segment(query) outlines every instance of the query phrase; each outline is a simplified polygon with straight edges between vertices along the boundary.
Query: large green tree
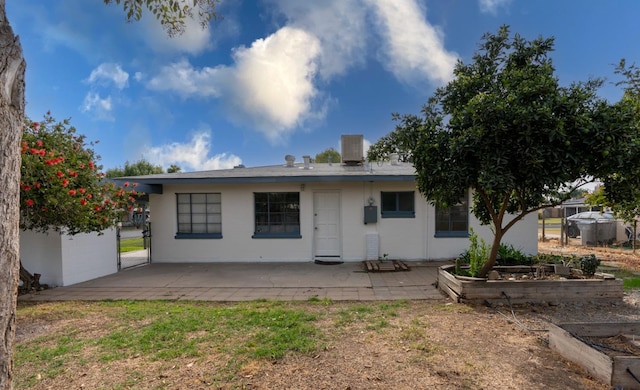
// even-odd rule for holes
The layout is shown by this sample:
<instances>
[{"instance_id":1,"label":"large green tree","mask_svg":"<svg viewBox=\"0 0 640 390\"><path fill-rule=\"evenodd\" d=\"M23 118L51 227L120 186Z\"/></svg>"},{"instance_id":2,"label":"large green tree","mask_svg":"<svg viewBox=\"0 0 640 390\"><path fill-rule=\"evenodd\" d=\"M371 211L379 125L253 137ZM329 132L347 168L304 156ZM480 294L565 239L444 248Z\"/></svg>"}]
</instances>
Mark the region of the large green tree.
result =
<instances>
[{"instance_id":1,"label":"large green tree","mask_svg":"<svg viewBox=\"0 0 640 390\"><path fill-rule=\"evenodd\" d=\"M591 202L599 202L603 205L610 207L617 217L621 218L628 222L637 220L640 213L640 69L634 64L628 66L625 61L621 60L614 72L624 78L615 84L623 87L623 94L621 99L611 106L611 110L617 114L615 121L611 119L610 126L624 130L614 138L610 135L609 139L616 145L616 152L606 157L606 170L600 177L604 185L597 197L592 197Z\"/></svg>"},{"instance_id":2,"label":"large green tree","mask_svg":"<svg viewBox=\"0 0 640 390\"><path fill-rule=\"evenodd\" d=\"M341 161L341 157L340 153L333 148L329 148L315 155L315 162L320 163L326 163L330 162L335 163L340 163Z\"/></svg>"},{"instance_id":3,"label":"large green tree","mask_svg":"<svg viewBox=\"0 0 640 390\"><path fill-rule=\"evenodd\" d=\"M162 166L152 164L144 159L141 159L132 164L128 161L125 162L124 167L110 168L105 173L107 178L113 178L129 176L139 176L153 174L157 174L164 173Z\"/></svg>"},{"instance_id":4,"label":"large green tree","mask_svg":"<svg viewBox=\"0 0 640 390\"><path fill-rule=\"evenodd\" d=\"M559 204L568 198L573 190L600 176L605 168L603 162L615 149L615 140L622 131L620 127L610 127L618 116L616 110L595 94L601 82L596 80L562 86L555 75L550 54L554 45L553 38L525 39L518 34L511 36L507 26L503 26L494 34L486 34L471 63L456 63L453 81L437 90L422 109L422 115L396 115L397 126L392 137L403 140L402 148L406 149L415 166L418 189L430 203L445 207L456 204L470 190L473 197L472 211L482 224L492 225L494 237L490 254L479 274L484 277L495 263L500 243L507 231L528 214L543 208Z\"/></svg>"},{"instance_id":5,"label":"large green tree","mask_svg":"<svg viewBox=\"0 0 640 390\"><path fill-rule=\"evenodd\" d=\"M0 300L0 390L11 389L13 385L13 346L15 334L15 317L19 272L19 245L20 145L24 115L25 100L24 96L25 86L24 78L26 65L19 39L14 33L6 15L6 0L0 0L0 152L0 209L0 215L4 216L0 224ZM207 26L208 22L215 17L215 6L218 0L106 0L107 4L112 3L121 4L126 12L128 20L138 20L142 15L142 9L147 8L163 25L170 36L184 32L185 18L196 11L202 25Z\"/></svg>"}]
</instances>

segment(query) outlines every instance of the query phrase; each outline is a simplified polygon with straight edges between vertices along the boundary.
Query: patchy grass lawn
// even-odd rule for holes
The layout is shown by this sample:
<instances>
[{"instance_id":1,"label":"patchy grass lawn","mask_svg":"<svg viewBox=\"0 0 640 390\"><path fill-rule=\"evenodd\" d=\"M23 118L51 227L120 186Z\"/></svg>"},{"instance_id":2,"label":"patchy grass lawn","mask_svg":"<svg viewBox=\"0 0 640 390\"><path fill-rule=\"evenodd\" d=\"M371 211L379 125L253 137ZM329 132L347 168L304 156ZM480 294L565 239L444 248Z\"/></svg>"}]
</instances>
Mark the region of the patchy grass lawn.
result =
<instances>
[{"instance_id":1,"label":"patchy grass lawn","mask_svg":"<svg viewBox=\"0 0 640 390\"><path fill-rule=\"evenodd\" d=\"M440 302L413 301L373 302L335 302L324 299L311 299L306 302L258 301L237 303L200 302L136 301L19 303L15 365L15 385L17 389L87 388L94 389L390 389L446 388L451 389L503 388L552 389L606 389L584 374L580 368L562 360L536 335L528 333L491 309ZM521 313L521 319L526 322L526 313ZM528 322L532 329L541 326Z\"/></svg>"}]
</instances>

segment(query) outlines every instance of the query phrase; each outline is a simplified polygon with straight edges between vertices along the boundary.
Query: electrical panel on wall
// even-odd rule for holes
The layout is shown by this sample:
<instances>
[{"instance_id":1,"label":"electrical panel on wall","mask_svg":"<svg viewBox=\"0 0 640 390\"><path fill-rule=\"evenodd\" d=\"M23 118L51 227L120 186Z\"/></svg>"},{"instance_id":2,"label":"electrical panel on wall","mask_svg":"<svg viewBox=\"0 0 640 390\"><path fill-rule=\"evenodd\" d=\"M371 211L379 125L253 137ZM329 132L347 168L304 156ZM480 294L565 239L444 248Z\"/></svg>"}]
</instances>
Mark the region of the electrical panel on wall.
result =
<instances>
[{"instance_id":1,"label":"electrical panel on wall","mask_svg":"<svg viewBox=\"0 0 640 390\"><path fill-rule=\"evenodd\" d=\"M377 206L373 206L369 205L371 206L365 206L364 209L364 224L375 223L377 222Z\"/></svg>"}]
</instances>

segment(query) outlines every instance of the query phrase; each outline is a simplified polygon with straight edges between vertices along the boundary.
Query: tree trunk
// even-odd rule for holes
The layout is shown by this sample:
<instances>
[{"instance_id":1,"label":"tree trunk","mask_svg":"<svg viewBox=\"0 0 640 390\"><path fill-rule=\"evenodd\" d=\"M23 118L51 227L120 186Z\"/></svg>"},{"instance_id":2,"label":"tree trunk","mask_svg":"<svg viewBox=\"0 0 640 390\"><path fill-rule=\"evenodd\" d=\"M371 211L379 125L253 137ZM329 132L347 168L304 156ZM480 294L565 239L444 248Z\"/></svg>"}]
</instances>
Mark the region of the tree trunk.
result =
<instances>
[{"instance_id":1,"label":"tree trunk","mask_svg":"<svg viewBox=\"0 0 640 390\"><path fill-rule=\"evenodd\" d=\"M4 0L0 0L0 217L0 287L0 389L12 389L13 375L13 346L15 334L15 319L19 269L19 190L21 157L19 148L24 114L24 91L25 87L24 78L26 65L18 38L14 33L7 19Z\"/></svg>"},{"instance_id":2,"label":"tree trunk","mask_svg":"<svg viewBox=\"0 0 640 390\"><path fill-rule=\"evenodd\" d=\"M493 241L491 249L489 256L487 260L479 272L478 277L484 278L491 271L495 264L497 259L498 252L502 238L504 234L503 230L500 228L496 228L496 230Z\"/></svg>"}]
</instances>

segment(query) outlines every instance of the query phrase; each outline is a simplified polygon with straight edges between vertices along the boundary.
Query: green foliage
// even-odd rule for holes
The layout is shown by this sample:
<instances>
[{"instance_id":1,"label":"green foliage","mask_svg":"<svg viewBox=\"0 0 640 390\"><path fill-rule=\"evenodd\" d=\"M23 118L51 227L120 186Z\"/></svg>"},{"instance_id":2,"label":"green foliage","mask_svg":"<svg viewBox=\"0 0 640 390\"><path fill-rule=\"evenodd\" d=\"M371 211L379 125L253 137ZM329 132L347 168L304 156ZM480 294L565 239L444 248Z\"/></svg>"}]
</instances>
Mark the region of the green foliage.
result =
<instances>
[{"instance_id":1,"label":"green foliage","mask_svg":"<svg viewBox=\"0 0 640 390\"><path fill-rule=\"evenodd\" d=\"M472 277L476 277L479 276L480 271L483 266L488 258L491 247L485 241L485 240L477 236L477 234L471 228L470 231L469 238L470 242L470 246L468 251L469 255L469 272Z\"/></svg>"},{"instance_id":2,"label":"green foliage","mask_svg":"<svg viewBox=\"0 0 640 390\"><path fill-rule=\"evenodd\" d=\"M610 121L609 126L619 128L625 132L608 138L616 146L603 163L605 172L600 177L604 184L602 204L609 207L616 216L628 222L635 220L640 213L640 162L640 110L640 69L634 64L628 66L623 58L615 69L616 74L624 78L615 84L623 87L624 94L621 100L611 106L611 111L616 114Z\"/></svg>"},{"instance_id":3,"label":"green foliage","mask_svg":"<svg viewBox=\"0 0 640 390\"><path fill-rule=\"evenodd\" d=\"M134 176L140 176L154 174L159 174L164 173L162 166L152 164L144 159L141 159L134 163L131 163L128 161L125 162L124 168L120 168L120 167L108 169L106 172L106 177L109 178L127 177ZM179 172L179 166L178 169Z\"/></svg>"},{"instance_id":4,"label":"green foliage","mask_svg":"<svg viewBox=\"0 0 640 390\"><path fill-rule=\"evenodd\" d=\"M395 131L384 136L370 147L367 152L367 160L372 161L384 161L388 160L390 155L394 153L398 155L399 161L406 162L412 162L411 152L415 149L417 137L415 133L421 130L421 125L418 118L414 117L411 118L407 117L407 121L414 121L414 123L403 123L403 129L397 127ZM397 114L393 114L394 120L399 120L400 116Z\"/></svg>"},{"instance_id":5,"label":"green foliage","mask_svg":"<svg viewBox=\"0 0 640 390\"><path fill-rule=\"evenodd\" d=\"M21 151L22 160L20 190L20 229L46 232L51 229L73 235L79 233L100 232L118 222L123 211L130 207L137 192L131 187L119 188L103 179L104 175L98 171L100 167L96 164L97 157L91 148L92 144L86 145L84 135L76 135L76 129L66 120L58 123L48 112L40 123L26 118L22 136Z\"/></svg>"},{"instance_id":6,"label":"green foliage","mask_svg":"<svg viewBox=\"0 0 640 390\"><path fill-rule=\"evenodd\" d=\"M330 163L328 162L336 163L340 163L341 161L341 157L340 153L333 148L329 148L315 155L315 162L320 163Z\"/></svg>"},{"instance_id":7,"label":"green foliage","mask_svg":"<svg viewBox=\"0 0 640 390\"><path fill-rule=\"evenodd\" d=\"M498 251L498 256L497 263L500 265L527 265L531 264L531 257L526 255L520 250L516 248L510 244L500 244Z\"/></svg>"},{"instance_id":8,"label":"green foliage","mask_svg":"<svg viewBox=\"0 0 640 390\"><path fill-rule=\"evenodd\" d=\"M185 30L185 18L197 16L197 20L199 21L202 28L206 28L211 20L218 18L214 8L220 0L111 0L104 0L105 4L113 4L122 5L125 12L127 21L137 20L141 19L144 7L151 12L160 22L170 36L181 35Z\"/></svg>"},{"instance_id":9,"label":"green foliage","mask_svg":"<svg viewBox=\"0 0 640 390\"><path fill-rule=\"evenodd\" d=\"M410 155L416 169L418 189L431 204L443 206L454 204L471 189L473 198L472 212L482 224L492 225L495 235L489 258L479 275L484 277L496 261L500 242L505 233L527 214L566 201L573 191L606 171L605 157L615 152L625 128L611 125L625 123L619 111L611 108L605 100L598 98L596 93L602 82L597 79L562 87L555 75L550 54L554 46L553 38L525 39L517 34L511 36L506 25L495 34L486 34L471 64L458 63L454 70L454 79L436 92L423 107L421 115L393 115L398 124L394 132L372 146L372 150L388 150L390 144ZM506 214L512 214L513 218L505 219Z\"/></svg>"},{"instance_id":10,"label":"green foliage","mask_svg":"<svg viewBox=\"0 0 640 390\"><path fill-rule=\"evenodd\" d=\"M177 166L179 165L172 164L167 170L167 173L176 173L181 172L181 167Z\"/></svg>"},{"instance_id":11,"label":"green foliage","mask_svg":"<svg viewBox=\"0 0 640 390\"><path fill-rule=\"evenodd\" d=\"M487 260L490 252L491 246L486 243L484 239L480 238L471 227L469 237L470 244L468 249L456 259L456 274L477 277L479 276L479 272ZM468 264L468 270L462 269L462 264Z\"/></svg>"},{"instance_id":12,"label":"green foliage","mask_svg":"<svg viewBox=\"0 0 640 390\"><path fill-rule=\"evenodd\" d=\"M582 256L579 261L580 267L584 275L591 277L595 274L597 268L600 264L600 260L593 254L590 255Z\"/></svg>"}]
</instances>

